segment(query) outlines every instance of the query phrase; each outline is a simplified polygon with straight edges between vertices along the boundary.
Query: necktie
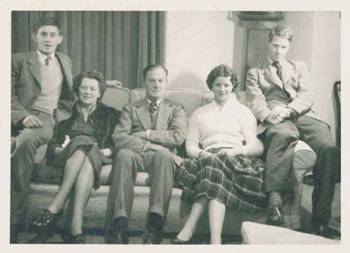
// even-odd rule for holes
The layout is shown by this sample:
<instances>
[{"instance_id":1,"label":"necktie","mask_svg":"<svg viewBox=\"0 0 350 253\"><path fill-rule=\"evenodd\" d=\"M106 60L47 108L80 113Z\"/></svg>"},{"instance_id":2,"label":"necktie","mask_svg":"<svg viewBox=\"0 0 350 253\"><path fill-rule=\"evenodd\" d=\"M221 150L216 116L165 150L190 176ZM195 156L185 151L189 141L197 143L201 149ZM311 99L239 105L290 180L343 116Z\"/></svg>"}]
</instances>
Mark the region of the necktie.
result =
<instances>
[{"instance_id":1,"label":"necktie","mask_svg":"<svg viewBox=\"0 0 350 253\"><path fill-rule=\"evenodd\" d=\"M150 104L150 108L149 108L151 113L153 114L154 113L157 111L158 107L156 102L151 102Z\"/></svg>"},{"instance_id":2,"label":"necktie","mask_svg":"<svg viewBox=\"0 0 350 253\"><path fill-rule=\"evenodd\" d=\"M282 81L282 85L283 89L288 95L289 97L290 95L290 90L288 90L289 88L286 83L283 82L282 77L282 69L281 65L278 61L274 61L272 64L276 69L276 73L281 81Z\"/></svg>"},{"instance_id":3,"label":"necktie","mask_svg":"<svg viewBox=\"0 0 350 253\"><path fill-rule=\"evenodd\" d=\"M274 61L272 64L276 69L276 73L280 79L281 81L282 79L282 75L281 66L279 62L278 61Z\"/></svg>"},{"instance_id":4,"label":"necktie","mask_svg":"<svg viewBox=\"0 0 350 253\"><path fill-rule=\"evenodd\" d=\"M45 65L49 66L49 64L52 59L52 57L51 56L47 56L45 60Z\"/></svg>"}]
</instances>

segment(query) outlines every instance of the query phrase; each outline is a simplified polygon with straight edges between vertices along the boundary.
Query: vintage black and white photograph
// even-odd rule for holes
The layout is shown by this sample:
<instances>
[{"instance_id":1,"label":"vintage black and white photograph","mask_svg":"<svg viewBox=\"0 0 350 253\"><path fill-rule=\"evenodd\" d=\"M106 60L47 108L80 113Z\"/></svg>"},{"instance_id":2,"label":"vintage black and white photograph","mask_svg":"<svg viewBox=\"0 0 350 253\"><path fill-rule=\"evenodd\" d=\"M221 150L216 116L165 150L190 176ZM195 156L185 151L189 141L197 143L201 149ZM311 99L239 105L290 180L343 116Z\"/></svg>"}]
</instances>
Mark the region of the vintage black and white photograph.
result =
<instances>
[{"instance_id":1,"label":"vintage black and white photograph","mask_svg":"<svg viewBox=\"0 0 350 253\"><path fill-rule=\"evenodd\" d=\"M341 35L342 10L305 11L266 10L85 10L76 10L11 10L10 17L11 77L10 134L9 213L8 244L121 244L204 245L208 244L251 245L339 245L343 242L341 224Z\"/></svg>"}]
</instances>

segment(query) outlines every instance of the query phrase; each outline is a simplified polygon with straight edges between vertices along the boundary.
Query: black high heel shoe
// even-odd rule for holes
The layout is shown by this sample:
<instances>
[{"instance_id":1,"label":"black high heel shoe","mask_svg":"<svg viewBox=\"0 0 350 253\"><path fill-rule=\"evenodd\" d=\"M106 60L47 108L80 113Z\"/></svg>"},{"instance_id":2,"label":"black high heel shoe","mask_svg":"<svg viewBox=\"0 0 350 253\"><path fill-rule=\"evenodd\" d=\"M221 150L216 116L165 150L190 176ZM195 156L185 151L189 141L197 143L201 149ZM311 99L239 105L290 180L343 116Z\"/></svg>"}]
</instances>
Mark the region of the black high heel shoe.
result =
<instances>
[{"instance_id":1,"label":"black high heel shoe","mask_svg":"<svg viewBox=\"0 0 350 253\"><path fill-rule=\"evenodd\" d=\"M185 245L192 244L192 237L191 239L184 241L186 240L183 240L179 239L176 235L174 238L170 240L170 244L174 244Z\"/></svg>"},{"instance_id":2,"label":"black high heel shoe","mask_svg":"<svg viewBox=\"0 0 350 253\"><path fill-rule=\"evenodd\" d=\"M54 227L57 223L61 217L63 213L62 211L58 213L52 213L47 209L42 209L38 215L33 218L31 224L35 227L42 229L48 229Z\"/></svg>"}]
</instances>

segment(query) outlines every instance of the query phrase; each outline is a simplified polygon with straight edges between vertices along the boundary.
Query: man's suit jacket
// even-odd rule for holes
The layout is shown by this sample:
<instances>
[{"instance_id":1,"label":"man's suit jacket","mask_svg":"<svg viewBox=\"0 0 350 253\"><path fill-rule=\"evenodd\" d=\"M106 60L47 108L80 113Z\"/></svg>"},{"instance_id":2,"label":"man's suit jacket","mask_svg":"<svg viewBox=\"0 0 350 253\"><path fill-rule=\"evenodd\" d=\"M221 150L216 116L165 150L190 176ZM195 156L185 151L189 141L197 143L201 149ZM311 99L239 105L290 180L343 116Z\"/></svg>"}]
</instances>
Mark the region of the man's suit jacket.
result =
<instances>
[{"instance_id":1,"label":"man's suit jacket","mask_svg":"<svg viewBox=\"0 0 350 253\"><path fill-rule=\"evenodd\" d=\"M149 105L146 99L143 99L127 104L122 111L117 125L113 134L114 145L117 151L124 148L132 150L136 152L141 152L145 151L146 146L149 141L164 146L174 153L175 153L177 147L180 147L185 140L187 127L187 120L183 106L175 104L166 99L163 99L159 106L155 129L152 131L151 124L151 120L149 110ZM133 136L133 133L146 130L151 130L150 136L149 140L145 140L141 138Z\"/></svg>"},{"instance_id":2,"label":"man's suit jacket","mask_svg":"<svg viewBox=\"0 0 350 253\"><path fill-rule=\"evenodd\" d=\"M29 115L28 110L32 105L41 92L40 68L40 64L37 52L28 52L24 53L12 54L11 71L11 121L14 126L17 126L23 118ZM63 77L63 84L58 106L58 109L55 114L57 120L68 118L71 112L75 100L75 96L72 90L73 80L71 67L72 65L69 57L61 53L56 52L56 55L61 66Z\"/></svg>"},{"instance_id":3,"label":"man's suit jacket","mask_svg":"<svg viewBox=\"0 0 350 253\"><path fill-rule=\"evenodd\" d=\"M246 92L248 105L261 124L264 121L274 107L278 105L291 107L300 114L304 114L312 117L318 119L318 117L311 108L314 102L314 97L309 88L310 84L310 75L306 64L302 62L286 59L280 62L282 75L282 81L278 76L275 68L268 60L259 66L248 71L246 81Z\"/></svg>"}]
</instances>

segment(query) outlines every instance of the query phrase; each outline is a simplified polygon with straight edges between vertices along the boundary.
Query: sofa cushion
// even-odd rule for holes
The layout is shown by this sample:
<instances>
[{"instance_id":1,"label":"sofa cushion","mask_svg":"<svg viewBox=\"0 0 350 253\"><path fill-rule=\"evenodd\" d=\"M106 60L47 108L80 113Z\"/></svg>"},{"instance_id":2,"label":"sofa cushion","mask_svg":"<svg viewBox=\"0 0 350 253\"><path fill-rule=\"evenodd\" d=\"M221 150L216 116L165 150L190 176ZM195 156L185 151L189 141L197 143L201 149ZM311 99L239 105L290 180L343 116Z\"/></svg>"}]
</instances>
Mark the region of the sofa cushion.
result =
<instances>
[{"instance_id":1,"label":"sofa cushion","mask_svg":"<svg viewBox=\"0 0 350 253\"><path fill-rule=\"evenodd\" d=\"M32 182L42 184L60 184L63 176L63 168L59 168L42 164L37 164L33 172L32 177ZM112 169L112 165L106 165L102 167L102 168L100 176L100 185L109 185L110 183L110 174ZM138 186L148 186L149 184L147 178L148 180L148 173L144 172L138 172L137 175L135 185Z\"/></svg>"}]
</instances>

